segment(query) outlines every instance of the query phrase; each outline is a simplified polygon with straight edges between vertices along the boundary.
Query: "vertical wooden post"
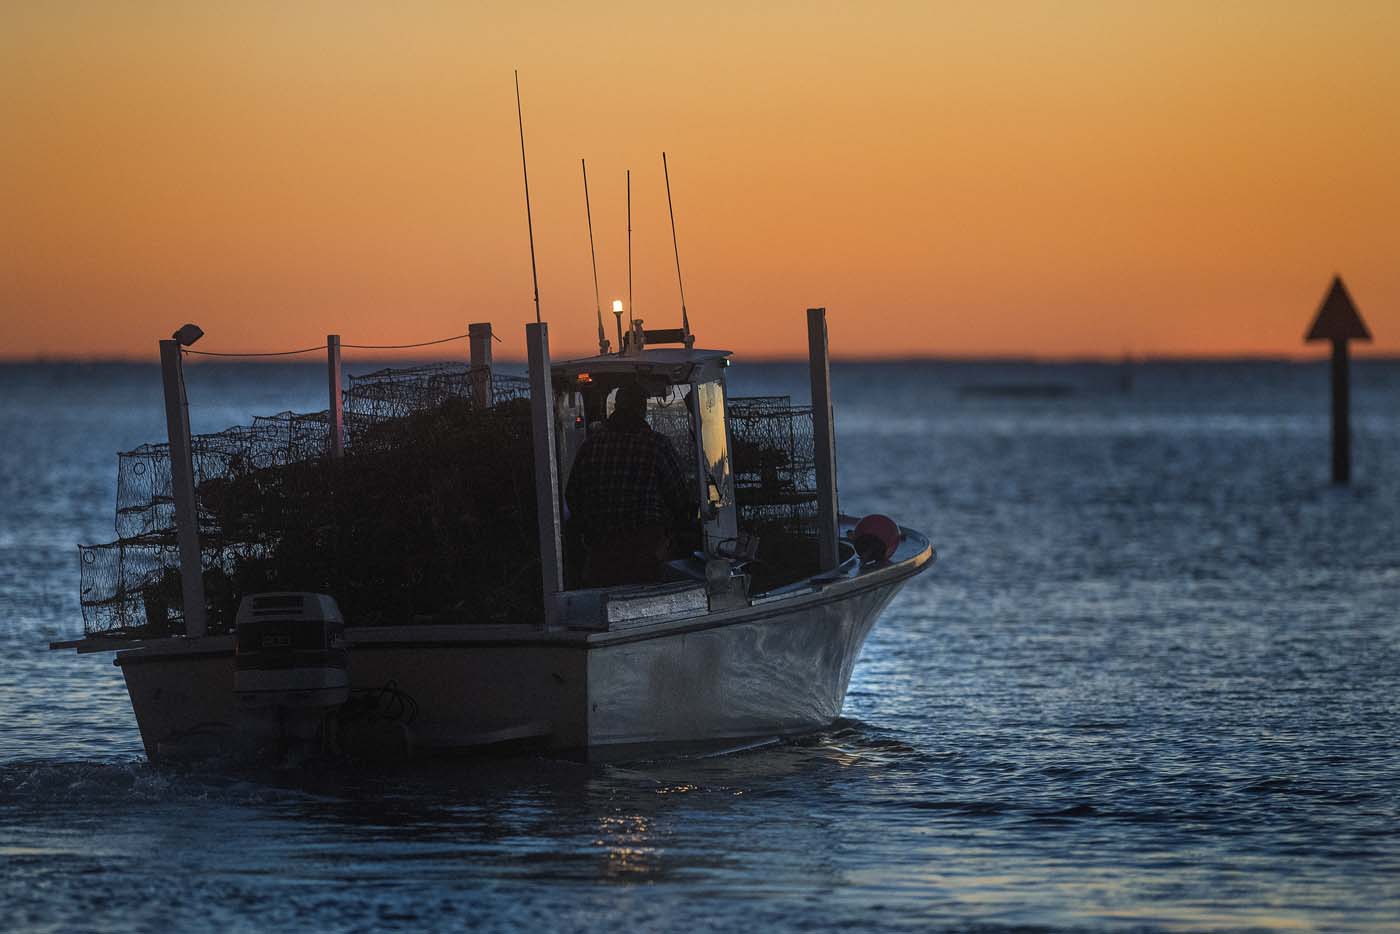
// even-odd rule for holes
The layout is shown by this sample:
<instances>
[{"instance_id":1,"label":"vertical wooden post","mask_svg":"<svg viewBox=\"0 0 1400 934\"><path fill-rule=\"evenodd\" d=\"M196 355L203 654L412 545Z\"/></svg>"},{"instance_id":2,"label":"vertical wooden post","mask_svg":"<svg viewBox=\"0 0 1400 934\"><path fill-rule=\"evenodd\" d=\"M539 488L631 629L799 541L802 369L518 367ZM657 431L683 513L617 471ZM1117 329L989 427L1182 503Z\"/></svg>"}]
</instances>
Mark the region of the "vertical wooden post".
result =
<instances>
[{"instance_id":1,"label":"vertical wooden post","mask_svg":"<svg viewBox=\"0 0 1400 934\"><path fill-rule=\"evenodd\" d=\"M559 475L556 457L554 400L547 323L534 323L526 325L528 363L530 384L539 540L544 600L547 628L556 624L558 608L557 595L564 590L562 549L562 525L559 501Z\"/></svg>"},{"instance_id":2,"label":"vertical wooden post","mask_svg":"<svg viewBox=\"0 0 1400 934\"><path fill-rule=\"evenodd\" d=\"M815 461L818 499L818 526L820 566L823 571L833 570L839 563L839 530L833 412L831 395L828 334L824 308L809 308L807 312Z\"/></svg>"},{"instance_id":3,"label":"vertical wooden post","mask_svg":"<svg viewBox=\"0 0 1400 934\"><path fill-rule=\"evenodd\" d=\"M1345 339L1333 339L1332 345L1331 388L1332 416L1332 481L1334 485L1348 485L1350 480L1349 378L1349 346Z\"/></svg>"},{"instance_id":4,"label":"vertical wooden post","mask_svg":"<svg viewBox=\"0 0 1400 934\"><path fill-rule=\"evenodd\" d=\"M492 325L488 322L483 323L473 323L469 324L470 370L474 399L478 407L486 408L493 404L491 375L492 371Z\"/></svg>"},{"instance_id":5,"label":"vertical wooden post","mask_svg":"<svg viewBox=\"0 0 1400 934\"><path fill-rule=\"evenodd\" d=\"M184 388L180 343L174 339L159 342L171 468L172 486L180 561L183 612L187 637L198 638L206 634L206 620L200 544L198 536L197 511L187 399Z\"/></svg>"},{"instance_id":6,"label":"vertical wooden post","mask_svg":"<svg viewBox=\"0 0 1400 934\"><path fill-rule=\"evenodd\" d=\"M337 334L327 335L329 407L328 412L329 454L334 459L341 459L343 455L344 441L344 421L342 387L341 336Z\"/></svg>"}]
</instances>

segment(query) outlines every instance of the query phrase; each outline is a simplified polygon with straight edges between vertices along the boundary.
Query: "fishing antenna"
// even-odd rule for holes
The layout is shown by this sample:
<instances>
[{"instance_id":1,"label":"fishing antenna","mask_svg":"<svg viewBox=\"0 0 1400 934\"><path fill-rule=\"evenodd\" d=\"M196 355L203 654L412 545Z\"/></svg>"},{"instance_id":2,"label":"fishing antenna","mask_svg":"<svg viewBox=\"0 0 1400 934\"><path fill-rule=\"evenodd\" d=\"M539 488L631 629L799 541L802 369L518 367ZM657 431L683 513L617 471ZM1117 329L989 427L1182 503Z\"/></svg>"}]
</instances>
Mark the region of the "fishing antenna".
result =
<instances>
[{"instance_id":1,"label":"fishing antenna","mask_svg":"<svg viewBox=\"0 0 1400 934\"><path fill-rule=\"evenodd\" d=\"M678 284L682 308L682 324L687 348L691 345L692 341L686 306L680 265L674 213L672 202L666 154L663 150L663 166L672 233Z\"/></svg>"},{"instance_id":2,"label":"fishing antenna","mask_svg":"<svg viewBox=\"0 0 1400 934\"><path fill-rule=\"evenodd\" d=\"M597 320L599 351L600 355L606 355L609 349L601 312L601 303L599 291L595 248L591 218L591 206L589 196L586 168L586 160L581 159L586 212L592 262L593 279L595 287L595 304L597 315Z\"/></svg>"},{"instance_id":3,"label":"fishing antenna","mask_svg":"<svg viewBox=\"0 0 1400 934\"><path fill-rule=\"evenodd\" d=\"M528 179L528 171L525 150L525 140L523 130L523 115L521 104L518 76L518 69L514 73L518 123L520 136L525 195L527 211L527 227L529 238L533 289L537 324L541 322L540 304L531 212Z\"/></svg>"},{"instance_id":4,"label":"fishing antenna","mask_svg":"<svg viewBox=\"0 0 1400 934\"><path fill-rule=\"evenodd\" d=\"M628 311L629 329L632 325L633 319L633 287L632 264L632 232L630 186L630 168L626 174L627 216L627 244L628 266ZM620 315L618 321L620 326Z\"/></svg>"}]
</instances>

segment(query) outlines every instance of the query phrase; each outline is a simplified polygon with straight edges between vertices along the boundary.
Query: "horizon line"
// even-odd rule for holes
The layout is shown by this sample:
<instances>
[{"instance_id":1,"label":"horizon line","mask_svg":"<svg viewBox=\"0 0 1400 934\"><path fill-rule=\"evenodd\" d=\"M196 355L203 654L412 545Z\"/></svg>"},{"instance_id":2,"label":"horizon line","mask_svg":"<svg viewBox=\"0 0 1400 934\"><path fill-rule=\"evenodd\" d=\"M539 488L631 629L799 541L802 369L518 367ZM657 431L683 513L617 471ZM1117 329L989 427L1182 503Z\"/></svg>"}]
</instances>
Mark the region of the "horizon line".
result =
<instances>
[{"instance_id":1,"label":"horizon line","mask_svg":"<svg viewBox=\"0 0 1400 934\"><path fill-rule=\"evenodd\" d=\"M1111 365L1190 362L1211 363L1323 363L1330 359L1324 350L1294 354L1261 352L1209 353L1172 352L1112 355L1106 354L1028 354L1006 353L887 354L834 354L829 358L833 364L981 363L1058 365L1089 364ZM51 365L139 365L159 366L159 359L145 356L105 356L32 354L23 356L0 356L0 366ZM309 354L296 360L279 357L212 357L197 361L199 365L276 365L325 366L325 359ZM467 362L462 356L401 356L342 358L344 363L419 364ZM807 355L800 354L733 355L737 361L746 364L797 364L807 362ZM1367 352L1359 348L1352 348L1352 359L1379 362L1400 362L1400 351ZM514 366L526 366L525 357L496 356L493 362ZM589 355L559 355L560 362Z\"/></svg>"}]
</instances>

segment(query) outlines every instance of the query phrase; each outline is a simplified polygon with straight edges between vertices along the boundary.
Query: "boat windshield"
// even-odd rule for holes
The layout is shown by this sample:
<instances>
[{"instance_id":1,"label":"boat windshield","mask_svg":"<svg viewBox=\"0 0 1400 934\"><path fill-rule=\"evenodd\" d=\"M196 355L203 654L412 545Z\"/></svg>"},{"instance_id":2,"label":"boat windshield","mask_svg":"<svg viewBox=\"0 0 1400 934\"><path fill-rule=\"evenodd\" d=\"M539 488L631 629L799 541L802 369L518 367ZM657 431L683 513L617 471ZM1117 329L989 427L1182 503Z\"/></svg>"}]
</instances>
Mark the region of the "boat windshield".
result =
<instances>
[{"instance_id":1,"label":"boat windshield","mask_svg":"<svg viewBox=\"0 0 1400 934\"><path fill-rule=\"evenodd\" d=\"M720 379L695 384L692 397L700 429L698 463L701 486L699 493L703 511L706 553L716 554L721 543L732 542L737 535L733 473L728 441L724 385Z\"/></svg>"}]
</instances>

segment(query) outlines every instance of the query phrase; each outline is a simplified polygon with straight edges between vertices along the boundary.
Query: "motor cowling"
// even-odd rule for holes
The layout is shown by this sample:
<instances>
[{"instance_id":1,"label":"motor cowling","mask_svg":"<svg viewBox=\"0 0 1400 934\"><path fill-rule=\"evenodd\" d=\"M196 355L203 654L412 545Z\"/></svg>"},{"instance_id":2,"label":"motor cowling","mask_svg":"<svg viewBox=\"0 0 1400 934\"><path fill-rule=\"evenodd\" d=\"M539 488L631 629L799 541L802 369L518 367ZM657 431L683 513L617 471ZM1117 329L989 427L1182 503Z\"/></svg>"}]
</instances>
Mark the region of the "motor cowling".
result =
<instances>
[{"instance_id":1,"label":"motor cowling","mask_svg":"<svg viewBox=\"0 0 1400 934\"><path fill-rule=\"evenodd\" d=\"M235 691L241 706L321 708L339 706L349 697L348 651L344 633L344 622L334 598L323 594L287 592L250 595L242 599L236 616Z\"/></svg>"}]
</instances>

